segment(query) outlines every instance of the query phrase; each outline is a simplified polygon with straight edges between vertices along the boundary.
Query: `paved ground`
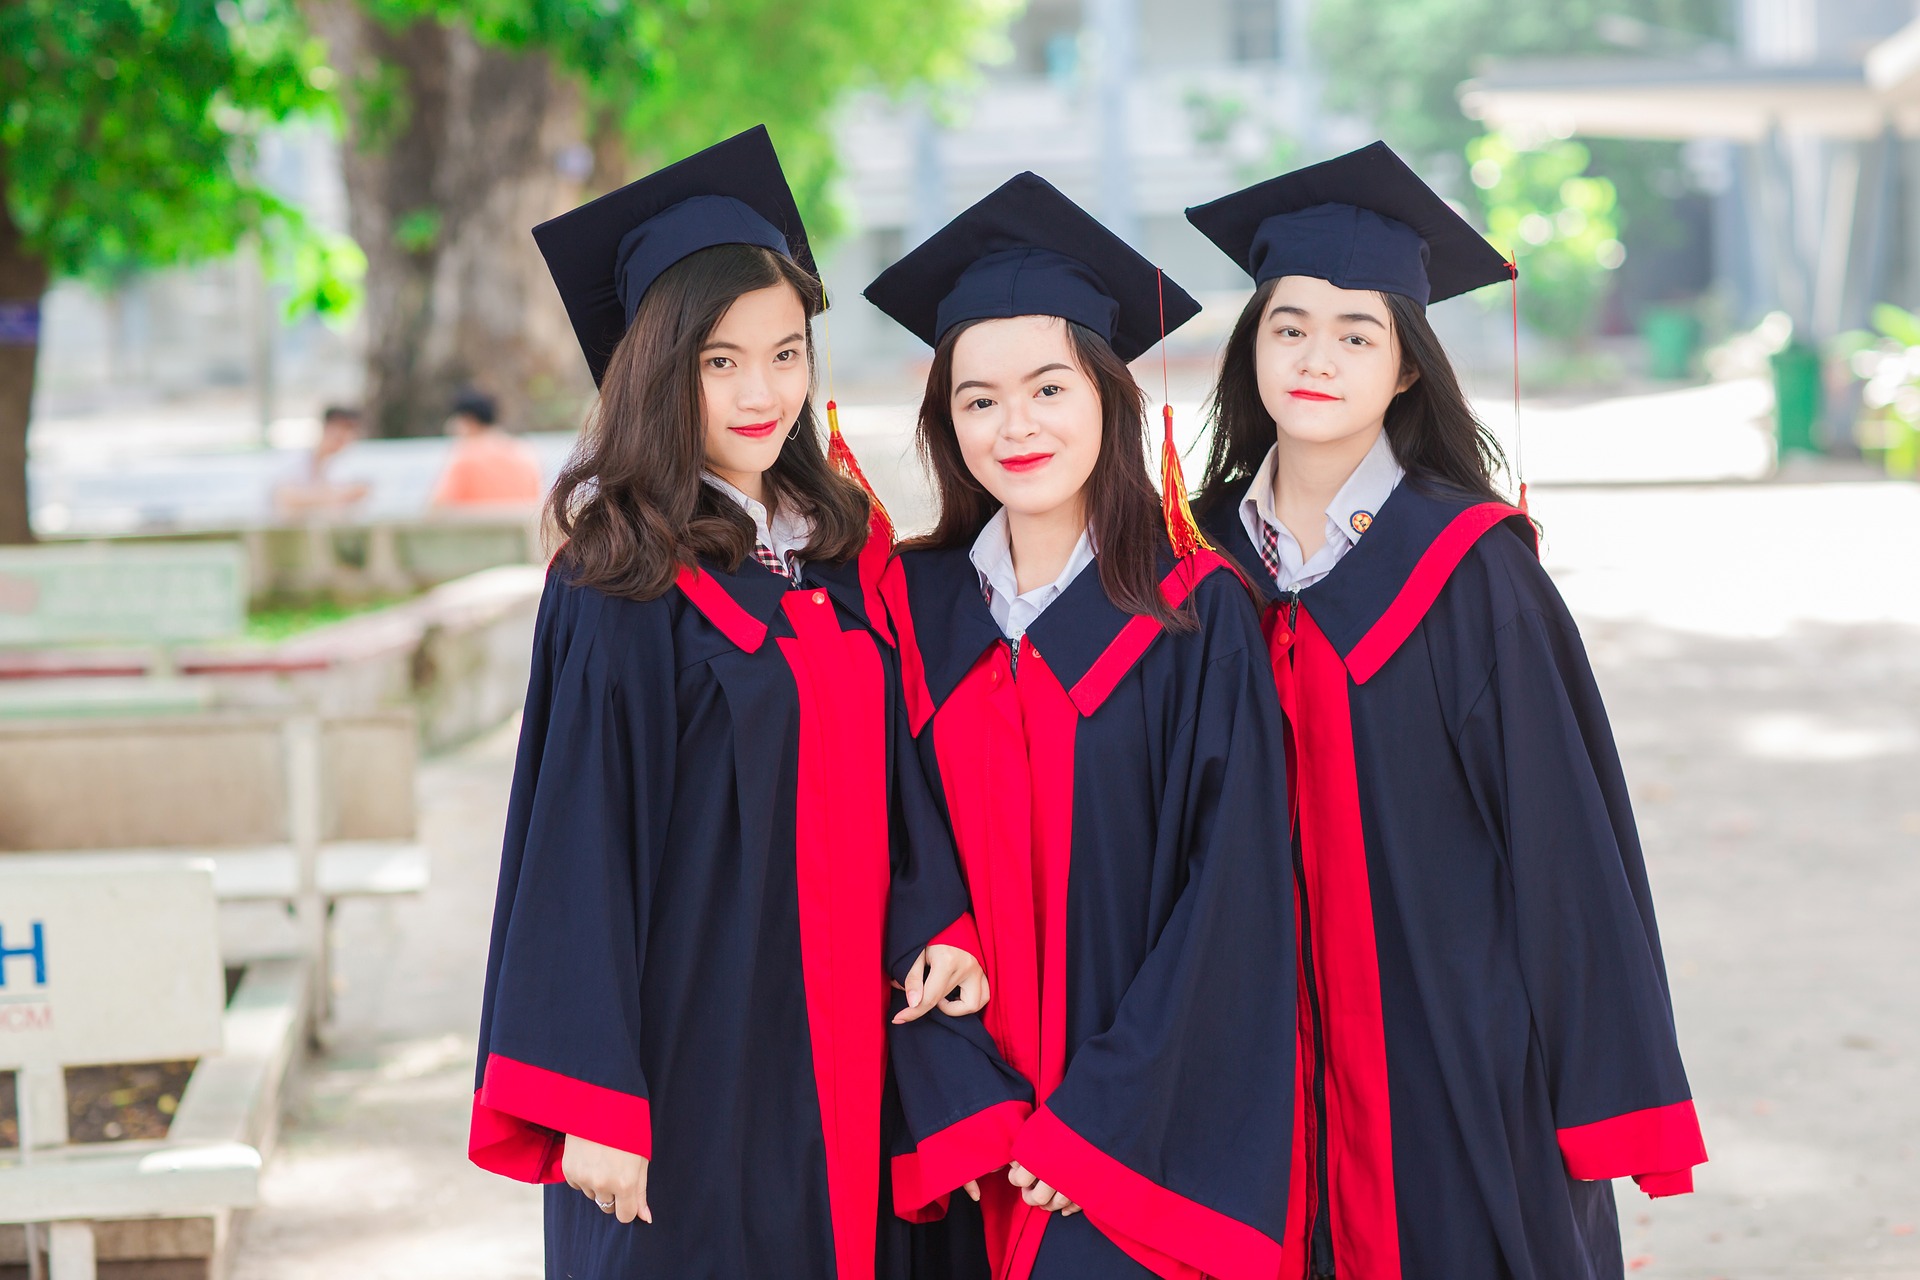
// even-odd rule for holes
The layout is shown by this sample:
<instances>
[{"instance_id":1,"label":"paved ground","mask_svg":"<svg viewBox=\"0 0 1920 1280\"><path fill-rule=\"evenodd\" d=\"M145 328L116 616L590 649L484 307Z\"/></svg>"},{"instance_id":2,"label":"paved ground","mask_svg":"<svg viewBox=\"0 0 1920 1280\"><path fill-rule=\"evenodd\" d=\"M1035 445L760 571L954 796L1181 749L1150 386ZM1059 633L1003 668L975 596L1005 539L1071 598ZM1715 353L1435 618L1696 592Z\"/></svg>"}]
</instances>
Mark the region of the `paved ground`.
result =
<instances>
[{"instance_id":1,"label":"paved ground","mask_svg":"<svg viewBox=\"0 0 1920 1280\"><path fill-rule=\"evenodd\" d=\"M1920 1277L1920 991L1920 488L1885 483L1535 491L1551 564L1582 621L1617 727L1645 833L1685 1047L1713 1158L1694 1197L1650 1203L1627 1185L1619 1196L1633 1275L1651 1280ZM538 1275L537 1195L466 1167L463 1144L478 989L511 741L503 733L423 769L424 824L436 857L434 889L418 903L346 907L340 1041L300 1092L265 1184L266 1205L244 1228L237 1280L459 1276L477 1280Z\"/></svg>"}]
</instances>

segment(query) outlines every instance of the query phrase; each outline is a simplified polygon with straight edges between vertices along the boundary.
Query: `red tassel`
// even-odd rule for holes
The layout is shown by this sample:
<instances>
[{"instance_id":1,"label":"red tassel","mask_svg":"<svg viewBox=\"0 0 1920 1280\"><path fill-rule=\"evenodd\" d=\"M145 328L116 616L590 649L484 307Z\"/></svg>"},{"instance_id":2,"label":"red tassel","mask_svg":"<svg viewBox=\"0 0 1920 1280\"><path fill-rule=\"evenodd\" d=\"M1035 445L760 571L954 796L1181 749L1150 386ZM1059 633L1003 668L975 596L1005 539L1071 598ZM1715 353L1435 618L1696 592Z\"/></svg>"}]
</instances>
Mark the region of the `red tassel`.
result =
<instances>
[{"instance_id":1,"label":"red tassel","mask_svg":"<svg viewBox=\"0 0 1920 1280\"><path fill-rule=\"evenodd\" d=\"M840 429L836 402L830 399L826 405L829 434L828 461L834 471L857 484L869 499L874 527L884 533L890 546L897 540L896 530L881 500L865 476Z\"/></svg>"},{"instance_id":2,"label":"red tassel","mask_svg":"<svg viewBox=\"0 0 1920 1280\"><path fill-rule=\"evenodd\" d=\"M1182 559L1202 549L1212 550L1211 545L1203 535L1191 510L1173 429L1173 410L1170 403L1163 405L1164 433L1162 451L1162 495L1164 520L1174 555Z\"/></svg>"},{"instance_id":3,"label":"red tassel","mask_svg":"<svg viewBox=\"0 0 1920 1280\"><path fill-rule=\"evenodd\" d=\"M1171 406L1167 362L1164 298L1164 271L1156 271L1156 278L1162 335L1161 342L1163 365L1163 395L1162 498L1164 523L1174 555L1183 559L1201 549L1212 549L1199 528L1191 510L1173 430L1173 410Z\"/></svg>"}]
</instances>

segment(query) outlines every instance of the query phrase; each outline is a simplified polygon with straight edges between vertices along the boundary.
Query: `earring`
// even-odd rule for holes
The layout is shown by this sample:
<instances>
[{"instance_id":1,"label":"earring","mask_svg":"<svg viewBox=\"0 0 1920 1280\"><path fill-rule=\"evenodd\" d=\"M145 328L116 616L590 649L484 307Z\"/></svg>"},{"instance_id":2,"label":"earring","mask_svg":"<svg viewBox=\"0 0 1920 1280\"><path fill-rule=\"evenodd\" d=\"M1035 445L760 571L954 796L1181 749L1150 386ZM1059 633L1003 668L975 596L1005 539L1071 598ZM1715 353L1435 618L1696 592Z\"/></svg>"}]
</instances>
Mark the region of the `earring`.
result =
<instances>
[{"instance_id":1,"label":"earring","mask_svg":"<svg viewBox=\"0 0 1920 1280\"><path fill-rule=\"evenodd\" d=\"M796 437L799 425L799 418L797 415L795 421L785 438L790 441Z\"/></svg>"}]
</instances>

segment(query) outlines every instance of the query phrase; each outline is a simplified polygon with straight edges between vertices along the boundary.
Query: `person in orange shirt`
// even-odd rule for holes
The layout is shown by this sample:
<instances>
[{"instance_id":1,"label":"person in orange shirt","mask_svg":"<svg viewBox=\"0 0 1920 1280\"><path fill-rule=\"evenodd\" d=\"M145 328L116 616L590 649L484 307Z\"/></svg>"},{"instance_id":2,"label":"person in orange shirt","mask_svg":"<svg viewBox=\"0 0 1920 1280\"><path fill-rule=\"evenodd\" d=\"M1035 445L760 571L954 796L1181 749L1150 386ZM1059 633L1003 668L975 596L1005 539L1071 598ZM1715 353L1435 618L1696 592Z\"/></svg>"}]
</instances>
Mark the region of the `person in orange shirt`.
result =
<instances>
[{"instance_id":1,"label":"person in orange shirt","mask_svg":"<svg viewBox=\"0 0 1920 1280\"><path fill-rule=\"evenodd\" d=\"M447 432L456 439L449 459L430 500L434 507L465 506L537 506L546 493L537 456L526 444L515 439L498 424L497 403L489 396L469 390L457 397L447 423Z\"/></svg>"}]
</instances>

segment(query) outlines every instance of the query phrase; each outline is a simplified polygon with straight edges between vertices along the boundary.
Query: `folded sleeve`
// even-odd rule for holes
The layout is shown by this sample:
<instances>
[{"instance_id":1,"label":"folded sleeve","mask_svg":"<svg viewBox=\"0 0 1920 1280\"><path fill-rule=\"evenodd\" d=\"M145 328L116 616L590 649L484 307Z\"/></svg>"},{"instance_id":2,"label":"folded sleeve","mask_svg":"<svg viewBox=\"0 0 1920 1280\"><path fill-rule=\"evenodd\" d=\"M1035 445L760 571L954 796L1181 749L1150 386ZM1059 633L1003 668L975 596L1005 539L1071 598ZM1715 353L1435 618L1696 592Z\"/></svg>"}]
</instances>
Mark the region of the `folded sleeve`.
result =
<instances>
[{"instance_id":1,"label":"folded sleeve","mask_svg":"<svg viewBox=\"0 0 1920 1280\"><path fill-rule=\"evenodd\" d=\"M909 1221L924 1222L943 1217L952 1191L1008 1165L1016 1135L1032 1113L1032 1088L1000 1055L978 1013L956 1017L937 1012L908 1023L889 1026L889 1056L904 1120L893 1135L890 1163L895 1213ZM892 1012L905 1008L904 995L894 992Z\"/></svg>"},{"instance_id":2,"label":"folded sleeve","mask_svg":"<svg viewBox=\"0 0 1920 1280\"><path fill-rule=\"evenodd\" d=\"M1652 1197L1691 1191L1693 1168L1708 1158L1681 1059L1644 860L1611 730L1577 630L1562 609L1527 608L1496 632L1493 673L1462 727L1461 753L1477 797L1504 838L1528 1001L1545 1064L1558 1141L1569 1174L1585 1181L1631 1176Z\"/></svg>"},{"instance_id":3,"label":"folded sleeve","mask_svg":"<svg viewBox=\"0 0 1920 1280\"><path fill-rule=\"evenodd\" d=\"M1248 1280L1278 1274L1284 1230L1293 1111L1295 947L1286 835L1285 770L1277 696L1249 608L1247 648L1209 661L1189 728L1187 766L1169 784L1160 838L1184 843L1187 882L1145 963L1128 987L1111 1026L1078 1048L1059 1084L1014 1141L1014 1158L1069 1198L1123 1250L1159 1275Z\"/></svg>"},{"instance_id":4,"label":"folded sleeve","mask_svg":"<svg viewBox=\"0 0 1920 1280\"><path fill-rule=\"evenodd\" d=\"M470 1158L483 1168L525 1181L558 1181L564 1136L571 1134L644 1156L651 1156L651 1108L641 1058L641 971L646 942L649 884L672 785L674 726L671 637L662 600L637 605L568 586L554 573L542 603L509 809L483 1002L481 1040L469 1144Z\"/></svg>"}]
</instances>

